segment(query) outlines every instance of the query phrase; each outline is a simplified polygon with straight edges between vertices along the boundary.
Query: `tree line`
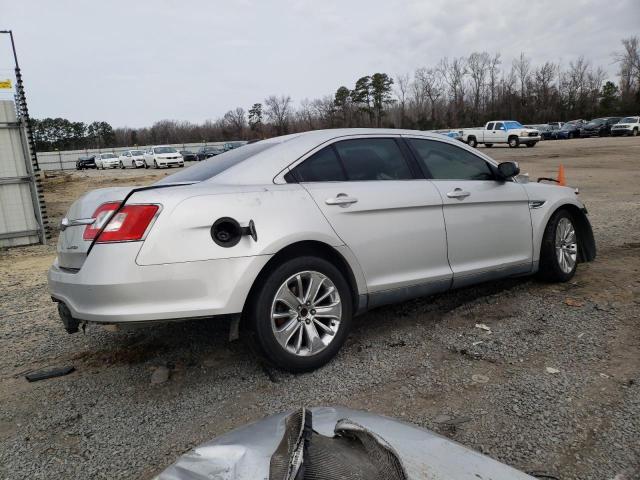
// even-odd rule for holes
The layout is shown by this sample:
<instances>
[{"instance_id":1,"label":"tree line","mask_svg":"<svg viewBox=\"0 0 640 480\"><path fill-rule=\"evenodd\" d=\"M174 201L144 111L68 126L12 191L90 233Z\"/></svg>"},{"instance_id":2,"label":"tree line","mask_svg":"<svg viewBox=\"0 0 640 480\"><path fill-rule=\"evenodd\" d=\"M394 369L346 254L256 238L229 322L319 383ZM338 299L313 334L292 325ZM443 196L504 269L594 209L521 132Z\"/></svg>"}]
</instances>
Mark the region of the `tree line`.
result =
<instances>
[{"instance_id":1,"label":"tree line","mask_svg":"<svg viewBox=\"0 0 640 480\"><path fill-rule=\"evenodd\" d=\"M303 99L296 106L289 95L272 95L246 109L240 107L229 111L217 120L209 120L199 124L185 121L162 120L143 128L113 128L106 122L81 123L61 118L32 120L38 150L97 148L166 143L188 143L263 138L319 128L367 127L407 128L425 130L481 125L493 118L515 119L525 123L540 123L610 115L640 114L640 43L638 37L622 39L622 49L612 57L618 67L617 82L611 81L602 67L593 65L583 56L565 66L549 61L534 66L531 59L523 53L506 65L500 53L474 52L465 57L443 58L434 66L417 68L414 72L396 75L395 79L386 73L374 73L357 79L352 87L340 86L333 94L315 99Z\"/></svg>"}]
</instances>

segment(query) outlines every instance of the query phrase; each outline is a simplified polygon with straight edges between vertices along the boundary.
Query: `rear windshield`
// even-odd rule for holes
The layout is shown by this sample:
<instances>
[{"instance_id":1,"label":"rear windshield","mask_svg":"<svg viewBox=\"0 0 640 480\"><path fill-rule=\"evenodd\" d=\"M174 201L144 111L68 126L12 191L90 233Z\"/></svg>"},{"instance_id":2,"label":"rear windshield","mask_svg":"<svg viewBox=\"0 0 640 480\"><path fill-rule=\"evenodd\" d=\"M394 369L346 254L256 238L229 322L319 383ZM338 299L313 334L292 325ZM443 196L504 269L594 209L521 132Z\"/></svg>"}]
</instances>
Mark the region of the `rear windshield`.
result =
<instances>
[{"instance_id":1,"label":"rear windshield","mask_svg":"<svg viewBox=\"0 0 640 480\"><path fill-rule=\"evenodd\" d=\"M201 182L212 178L224 171L265 150L277 144L270 142L259 142L231 150L206 160L196 165L172 175L168 176L155 184L160 184L190 182Z\"/></svg>"},{"instance_id":2,"label":"rear windshield","mask_svg":"<svg viewBox=\"0 0 640 480\"><path fill-rule=\"evenodd\" d=\"M139 156L144 155L144 152L140 150L134 150L130 151L130 153L135 156Z\"/></svg>"},{"instance_id":3,"label":"rear windshield","mask_svg":"<svg viewBox=\"0 0 640 480\"><path fill-rule=\"evenodd\" d=\"M117 157L113 154L102 154L101 157L103 159L112 159Z\"/></svg>"}]
</instances>

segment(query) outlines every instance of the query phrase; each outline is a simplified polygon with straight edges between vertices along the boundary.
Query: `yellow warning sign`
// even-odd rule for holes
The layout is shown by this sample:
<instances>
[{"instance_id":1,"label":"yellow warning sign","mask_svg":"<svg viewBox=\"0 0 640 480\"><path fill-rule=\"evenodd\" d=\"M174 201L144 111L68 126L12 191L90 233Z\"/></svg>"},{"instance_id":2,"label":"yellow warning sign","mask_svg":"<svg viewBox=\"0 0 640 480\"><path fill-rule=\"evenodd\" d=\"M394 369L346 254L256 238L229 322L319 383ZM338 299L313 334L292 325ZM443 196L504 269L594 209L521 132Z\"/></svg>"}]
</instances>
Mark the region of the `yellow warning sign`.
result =
<instances>
[{"instance_id":1,"label":"yellow warning sign","mask_svg":"<svg viewBox=\"0 0 640 480\"><path fill-rule=\"evenodd\" d=\"M0 80L0 89L12 89L12 84L10 79L5 79L7 80Z\"/></svg>"}]
</instances>

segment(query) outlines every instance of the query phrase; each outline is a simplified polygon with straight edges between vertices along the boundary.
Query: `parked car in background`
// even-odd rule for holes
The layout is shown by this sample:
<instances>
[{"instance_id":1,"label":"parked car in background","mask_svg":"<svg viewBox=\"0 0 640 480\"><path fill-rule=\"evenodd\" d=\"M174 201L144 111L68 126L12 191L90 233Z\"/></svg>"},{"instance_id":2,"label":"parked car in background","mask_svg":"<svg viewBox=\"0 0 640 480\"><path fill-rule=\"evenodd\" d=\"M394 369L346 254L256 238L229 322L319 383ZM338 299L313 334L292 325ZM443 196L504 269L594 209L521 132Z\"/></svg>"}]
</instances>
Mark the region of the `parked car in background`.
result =
<instances>
[{"instance_id":1,"label":"parked car in background","mask_svg":"<svg viewBox=\"0 0 640 480\"><path fill-rule=\"evenodd\" d=\"M150 167L145 163L144 151L135 149L136 150L127 150L121 153L119 157L119 165L122 169L130 167L133 168L137 168L141 167L148 168Z\"/></svg>"},{"instance_id":2,"label":"parked car in background","mask_svg":"<svg viewBox=\"0 0 640 480\"><path fill-rule=\"evenodd\" d=\"M147 165L152 166L155 168L169 167L173 166L184 167L184 161L182 156L173 146L152 146L144 155Z\"/></svg>"},{"instance_id":3,"label":"parked car in background","mask_svg":"<svg viewBox=\"0 0 640 480\"><path fill-rule=\"evenodd\" d=\"M90 168L94 169L96 168L95 157L94 155L90 156L79 157L76 162L76 168L77 170L81 170Z\"/></svg>"},{"instance_id":4,"label":"parked car in background","mask_svg":"<svg viewBox=\"0 0 640 480\"><path fill-rule=\"evenodd\" d=\"M248 142L241 141L237 141L235 142L229 142L225 143L223 147L225 151L231 150L237 148L238 148L246 144Z\"/></svg>"},{"instance_id":5,"label":"parked car in background","mask_svg":"<svg viewBox=\"0 0 640 480\"><path fill-rule=\"evenodd\" d=\"M596 118L581 126L580 133L580 137L606 136L611 134L611 129L614 124L618 123L621 118L619 117L606 117L602 118Z\"/></svg>"},{"instance_id":6,"label":"parked car in background","mask_svg":"<svg viewBox=\"0 0 640 480\"><path fill-rule=\"evenodd\" d=\"M201 161L223 153L226 151L223 146L219 145L212 146L206 146L199 149L196 155L198 161Z\"/></svg>"},{"instance_id":7,"label":"parked car in background","mask_svg":"<svg viewBox=\"0 0 640 480\"><path fill-rule=\"evenodd\" d=\"M95 159L96 169L117 168L120 162L118 157L112 153L102 153L96 155Z\"/></svg>"},{"instance_id":8,"label":"parked car in background","mask_svg":"<svg viewBox=\"0 0 640 480\"><path fill-rule=\"evenodd\" d=\"M596 247L586 210L574 188L520 180L516 162L498 163L474 149L442 135L418 131L387 129L333 129L312 131L273 138L236 149L169 176L148 187L110 187L86 193L72 204L64 219L55 262L49 272L49 288L67 331L75 333L81 321L132 325L189 318L242 317L249 342L274 365L292 371L306 371L320 367L336 355L349 333L353 316L375 307L491 280L537 273L548 281L567 282L573 277L580 262L595 259Z\"/></svg>"},{"instance_id":9,"label":"parked car in background","mask_svg":"<svg viewBox=\"0 0 640 480\"><path fill-rule=\"evenodd\" d=\"M530 129L525 127L517 121L507 120L501 120L488 122L483 129L463 129L461 132L462 140L470 146L475 147L479 144L483 144L487 147L491 147L495 144L507 144L512 148L517 148L520 144L524 144L528 147L533 147L541 139L539 131L535 129Z\"/></svg>"},{"instance_id":10,"label":"parked car in background","mask_svg":"<svg viewBox=\"0 0 640 480\"><path fill-rule=\"evenodd\" d=\"M544 140L557 140L557 133L560 127L555 123L551 124L546 124L535 126L540 131L541 139Z\"/></svg>"},{"instance_id":11,"label":"parked car in background","mask_svg":"<svg viewBox=\"0 0 640 480\"><path fill-rule=\"evenodd\" d=\"M559 129L566 123L564 122L557 121L555 122L549 122L546 124L557 127L557 129Z\"/></svg>"},{"instance_id":12,"label":"parked car in background","mask_svg":"<svg viewBox=\"0 0 640 480\"><path fill-rule=\"evenodd\" d=\"M614 136L625 135L638 136L640 133L640 116L632 116L630 117L626 117L622 119L616 124L611 127L611 135Z\"/></svg>"},{"instance_id":13,"label":"parked car in background","mask_svg":"<svg viewBox=\"0 0 640 480\"><path fill-rule=\"evenodd\" d=\"M186 161L197 161L198 159L197 154L189 150L181 150L179 153L181 154L185 162Z\"/></svg>"},{"instance_id":14,"label":"parked car in background","mask_svg":"<svg viewBox=\"0 0 640 480\"><path fill-rule=\"evenodd\" d=\"M561 128L557 130L555 134L557 139L572 139L580 137L580 129L583 123L578 123L566 122Z\"/></svg>"},{"instance_id":15,"label":"parked car in background","mask_svg":"<svg viewBox=\"0 0 640 480\"><path fill-rule=\"evenodd\" d=\"M454 139L462 141L462 136L460 132L460 131L455 130L446 129L442 130L434 130L433 133L437 133L448 137Z\"/></svg>"}]
</instances>

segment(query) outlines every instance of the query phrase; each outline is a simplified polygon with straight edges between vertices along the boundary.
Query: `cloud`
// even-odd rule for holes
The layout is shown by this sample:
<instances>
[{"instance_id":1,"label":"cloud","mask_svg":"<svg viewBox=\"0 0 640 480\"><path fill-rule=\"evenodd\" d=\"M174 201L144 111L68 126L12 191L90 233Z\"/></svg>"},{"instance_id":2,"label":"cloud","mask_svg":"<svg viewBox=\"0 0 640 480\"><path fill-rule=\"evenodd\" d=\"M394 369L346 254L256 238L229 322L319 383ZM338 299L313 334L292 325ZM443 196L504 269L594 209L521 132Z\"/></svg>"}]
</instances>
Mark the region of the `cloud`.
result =
<instances>
[{"instance_id":1,"label":"cloud","mask_svg":"<svg viewBox=\"0 0 640 480\"><path fill-rule=\"evenodd\" d=\"M263 1L135 1L85 2L74 0L16 2L12 0L0 0L3 26L14 30L32 113L37 116L62 116L82 121L105 120L117 126L144 126L164 118L197 121L218 117L236 106L247 107L271 94L289 93L296 101L331 94L340 85L352 86L358 77L379 71L393 75L414 71L417 67L434 65L443 57L465 56L474 51L501 52L505 67L523 51L537 64L549 61L567 63L582 55L606 69L612 78L616 68L611 61L621 38L640 33L640 3L636 0L601 1L499 0L488 2L453 0L356 0L347 2L335 0ZM0 68L7 68L6 46L0 43Z\"/></svg>"}]
</instances>

